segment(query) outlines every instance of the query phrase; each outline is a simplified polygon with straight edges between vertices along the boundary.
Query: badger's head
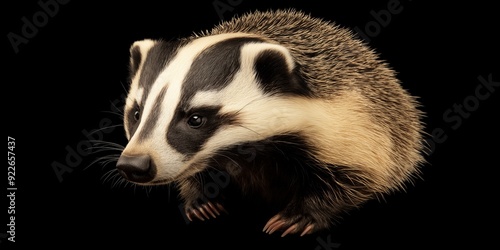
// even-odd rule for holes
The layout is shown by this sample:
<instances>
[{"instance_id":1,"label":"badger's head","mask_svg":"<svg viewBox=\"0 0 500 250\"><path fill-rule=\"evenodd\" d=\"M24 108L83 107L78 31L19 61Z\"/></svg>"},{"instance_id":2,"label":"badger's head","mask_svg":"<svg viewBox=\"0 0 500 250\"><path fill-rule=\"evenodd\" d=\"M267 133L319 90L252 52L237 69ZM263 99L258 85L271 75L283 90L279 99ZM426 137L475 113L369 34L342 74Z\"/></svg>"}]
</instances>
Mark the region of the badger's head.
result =
<instances>
[{"instance_id":1,"label":"badger's head","mask_svg":"<svg viewBox=\"0 0 500 250\"><path fill-rule=\"evenodd\" d=\"M301 126L295 121L283 121L280 114L288 113L284 105L280 105L284 96L306 96L311 93L297 73L297 66L289 52L285 47L246 34L236 33L202 37L172 42L148 40L135 42L131 47L130 72L130 87L124 112L124 128L129 141L117 163L117 168L122 175L130 181L146 185L164 184L190 176L207 168L206 163L221 150L243 143L261 140L291 130L290 126Z\"/></svg>"}]
</instances>

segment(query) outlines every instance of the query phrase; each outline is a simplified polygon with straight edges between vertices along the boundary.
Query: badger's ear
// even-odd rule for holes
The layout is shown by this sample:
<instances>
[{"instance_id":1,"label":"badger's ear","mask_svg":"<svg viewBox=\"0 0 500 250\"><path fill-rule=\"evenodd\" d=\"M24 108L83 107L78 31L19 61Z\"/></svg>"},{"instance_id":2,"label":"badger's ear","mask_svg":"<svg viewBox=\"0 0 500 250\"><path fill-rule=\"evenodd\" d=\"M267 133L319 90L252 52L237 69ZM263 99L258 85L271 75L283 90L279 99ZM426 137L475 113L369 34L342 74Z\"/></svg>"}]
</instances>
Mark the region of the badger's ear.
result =
<instances>
[{"instance_id":1,"label":"badger's ear","mask_svg":"<svg viewBox=\"0 0 500 250\"><path fill-rule=\"evenodd\" d=\"M249 56L253 58L253 70L255 71L257 79L265 93L272 94L291 94L308 95L310 94L310 90L305 82L299 74L299 66L296 62L288 49L280 45L265 43L255 43L253 44L249 44L243 47L242 52L243 56Z\"/></svg>"},{"instance_id":2,"label":"badger's ear","mask_svg":"<svg viewBox=\"0 0 500 250\"><path fill-rule=\"evenodd\" d=\"M155 43L155 41L150 39L144 39L146 40L142 40L134 42L131 46L129 50L130 52L130 59L129 70L130 78L132 79L137 73L140 67L142 61L146 56L146 55L149 50Z\"/></svg>"}]
</instances>

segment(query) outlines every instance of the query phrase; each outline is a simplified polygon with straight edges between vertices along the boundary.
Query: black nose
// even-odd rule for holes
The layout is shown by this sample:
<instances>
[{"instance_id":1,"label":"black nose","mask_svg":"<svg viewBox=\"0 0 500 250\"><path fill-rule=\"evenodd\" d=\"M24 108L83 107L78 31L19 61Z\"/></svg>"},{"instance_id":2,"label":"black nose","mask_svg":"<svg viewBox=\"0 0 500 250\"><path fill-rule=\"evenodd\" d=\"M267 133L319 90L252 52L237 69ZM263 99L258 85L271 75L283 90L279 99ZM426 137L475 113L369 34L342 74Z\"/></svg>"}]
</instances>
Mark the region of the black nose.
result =
<instances>
[{"instance_id":1,"label":"black nose","mask_svg":"<svg viewBox=\"0 0 500 250\"><path fill-rule=\"evenodd\" d=\"M134 182L143 183L150 181L154 178L156 173L156 169L149 156L147 155L136 155L130 156L122 154L118 160L116 166L121 175L127 179Z\"/></svg>"}]
</instances>

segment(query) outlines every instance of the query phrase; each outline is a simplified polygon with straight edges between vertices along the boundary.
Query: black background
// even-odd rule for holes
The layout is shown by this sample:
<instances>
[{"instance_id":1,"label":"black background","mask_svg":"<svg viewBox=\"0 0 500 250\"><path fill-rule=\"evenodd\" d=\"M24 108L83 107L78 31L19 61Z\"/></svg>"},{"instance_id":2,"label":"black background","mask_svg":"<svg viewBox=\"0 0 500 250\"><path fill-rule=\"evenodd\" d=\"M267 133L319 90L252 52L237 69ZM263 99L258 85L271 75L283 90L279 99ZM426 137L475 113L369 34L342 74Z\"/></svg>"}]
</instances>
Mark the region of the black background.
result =
<instances>
[{"instance_id":1,"label":"black background","mask_svg":"<svg viewBox=\"0 0 500 250\"><path fill-rule=\"evenodd\" d=\"M375 20L370 11L386 10L389 0L366 3L355 1L310 1L282 3L244 0L239 1L213 0L202 3L191 1L175 1L160 3L137 1L117 4L77 1L59 5L59 9L40 26L26 44L20 44L16 54L7 34L22 35L23 16L30 20L42 9L36 1L5 2L2 7L2 73L6 115L3 119L7 135L16 138L16 198L15 202L16 244L9 243L5 237L6 226L1 227L1 250L8 246L45 246L55 249L71 249L82 246L129 246L142 245L141 250L156 246L161 249L241 249L247 246L256 249L326 249L321 242L332 242L339 249L412 249L439 247L465 247L477 249L497 245L498 225L498 177L494 174L499 166L498 117L499 86L486 98L475 103L475 90L480 83L479 76L500 83L498 37L498 7L475 0L473 5L458 3L447 4L432 2L401 0L402 12L391 15L391 20L371 37L369 43L397 72L404 88L419 97L425 112L426 132L441 131L445 134L428 140L434 147L423 170L422 180L418 180L404 192L389 196L383 201L370 202L348 216L328 232L309 236L280 238L278 234L269 236L261 232L266 218L259 218L244 209L208 222L186 224L181 215L175 188L161 187L146 189L102 180L105 173L113 168L113 163L102 167L96 164L86 168L99 154L83 155L80 162L59 180L52 167L55 161L67 166L68 148L75 150L87 141L84 130L89 132L101 128L103 119L120 125L120 116L111 113L113 101L119 107L127 86L128 48L133 41L148 38L173 39L210 28L220 22L220 14L225 20L251 10L293 7L337 23L344 27L365 29L365 25ZM443 115L456 104L464 105L464 100L470 109L467 117L452 121L443 119ZM123 127L101 131L103 140L125 144ZM0 209L2 226L9 222L7 198ZM213 2L233 4L232 8L217 12ZM7 165L3 175L4 191L7 186Z\"/></svg>"}]
</instances>

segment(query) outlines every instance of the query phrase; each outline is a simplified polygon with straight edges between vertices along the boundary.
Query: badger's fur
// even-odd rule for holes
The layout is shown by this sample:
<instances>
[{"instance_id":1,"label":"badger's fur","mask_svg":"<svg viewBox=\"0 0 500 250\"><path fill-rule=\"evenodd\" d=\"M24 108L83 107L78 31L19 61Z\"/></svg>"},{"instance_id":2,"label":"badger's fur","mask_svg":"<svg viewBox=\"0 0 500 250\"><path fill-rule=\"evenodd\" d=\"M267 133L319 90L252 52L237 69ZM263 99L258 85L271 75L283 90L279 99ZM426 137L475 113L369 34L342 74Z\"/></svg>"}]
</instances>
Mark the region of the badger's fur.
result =
<instances>
[{"instance_id":1,"label":"badger's fur","mask_svg":"<svg viewBox=\"0 0 500 250\"><path fill-rule=\"evenodd\" d=\"M282 231L282 235L297 233L301 235L329 228L344 212L390 192L403 189L419 172L418 167L423 161L422 122L417 100L401 87L394 71L350 31L331 23L294 10L279 10L264 12L255 11L222 23L209 31L196 34L191 37L174 41L146 40L135 42L130 48L130 87L124 113L124 124L128 143L117 163L118 171L130 181L144 185L177 184L189 219L216 217L224 210L220 197L208 197L204 193L204 172L217 171L227 176L227 180L238 186L243 194L256 194L280 209L263 228L266 233Z\"/></svg>"}]
</instances>

